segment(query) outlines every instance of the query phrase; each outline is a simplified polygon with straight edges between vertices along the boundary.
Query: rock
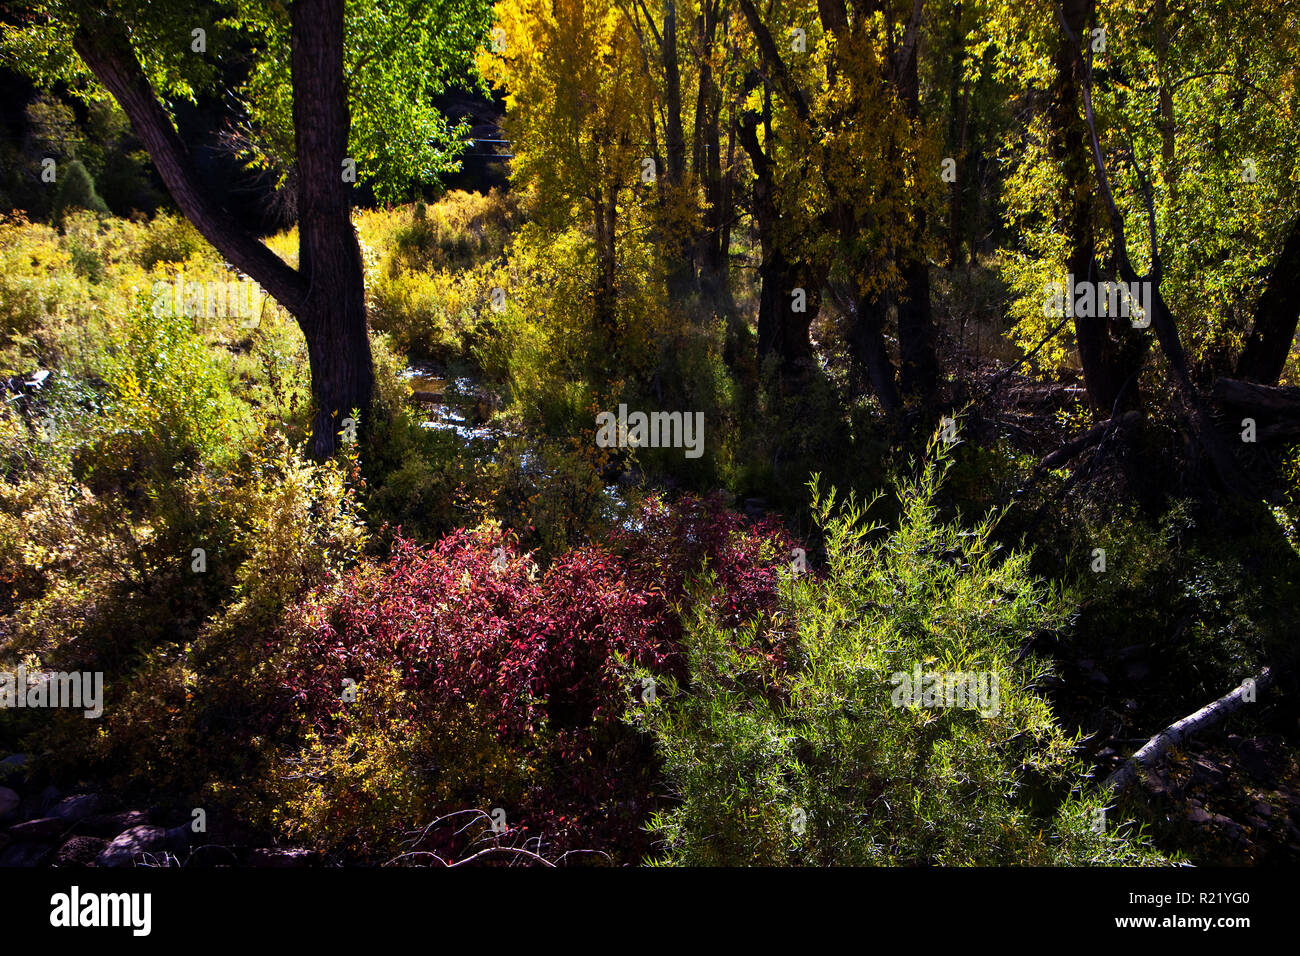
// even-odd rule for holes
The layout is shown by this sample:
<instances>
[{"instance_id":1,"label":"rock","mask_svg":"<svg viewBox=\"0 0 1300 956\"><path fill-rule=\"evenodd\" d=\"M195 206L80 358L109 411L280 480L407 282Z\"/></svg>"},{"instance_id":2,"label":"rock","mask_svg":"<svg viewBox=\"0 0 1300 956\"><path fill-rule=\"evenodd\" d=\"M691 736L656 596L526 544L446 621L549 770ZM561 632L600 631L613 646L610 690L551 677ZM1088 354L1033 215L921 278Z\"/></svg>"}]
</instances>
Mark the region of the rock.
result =
<instances>
[{"instance_id":1,"label":"rock","mask_svg":"<svg viewBox=\"0 0 1300 956\"><path fill-rule=\"evenodd\" d=\"M0 867L36 867L41 863L53 848L53 844L32 842L16 842L0 855Z\"/></svg>"},{"instance_id":2,"label":"rock","mask_svg":"<svg viewBox=\"0 0 1300 956\"><path fill-rule=\"evenodd\" d=\"M167 835L167 831L160 827L145 825L139 825L119 834L99 853L95 860L95 865L103 867L116 867L130 865L140 854L159 851L164 848Z\"/></svg>"},{"instance_id":3,"label":"rock","mask_svg":"<svg viewBox=\"0 0 1300 956\"><path fill-rule=\"evenodd\" d=\"M25 754L13 754L0 761L0 783L10 783L25 778L31 762L30 756Z\"/></svg>"},{"instance_id":4,"label":"rock","mask_svg":"<svg viewBox=\"0 0 1300 956\"><path fill-rule=\"evenodd\" d=\"M258 867L288 868L305 867L312 863L314 856L314 852L301 848L260 848L252 851L249 857L250 865Z\"/></svg>"},{"instance_id":5,"label":"rock","mask_svg":"<svg viewBox=\"0 0 1300 956\"><path fill-rule=\"evenodd\" d=\"M165 830L165 848L174 854L179 855L188 853L191 846L191 839L194 835L188 823Z\"/></svg>"},{"instance_id":6,"label":"rock","mask_svg":"<svg viewBox=\"0 0 1300 956\"><path fill-rule=\"evenodd\" d=\"M89 816L78 823L77 828L80 833L107 838L112 838L125 831L148 823L148 816L143 811L123 811L115 813Z\"/></svg>"},{"instance_id":7,"label":"rock","mask_svg":"<svg viewBox=\"0 0 1300 956\"><path fill-rule=\"evenodd\" d=\"M50 816L49 810L59 803L63 798L64 794L57 788L53 786L47 786L41 793L38 799L39 814L43 816Z\"/></svg>"},{"instance_id":8,"label":"rock","mask_svg":"<svg viewBox=\"0 0 1300 956\"><path fill-rule=\"evenodd\" d=\"M101 838L82 836L74 836L61 846L52 860L52 865L56 867L83 866L91 866L107 845L108 841Z\"/></svg>"},{"instance_id":9,"label":"rock","mask_svg":"<svg viewBox=\"0 0 1300 956\"><path fill-rule=\"evenodd\" d=\"M1172 789L1167 775L1161 773L1153 767L1145 774L1144 783L1149 794L1154 797L1170 796Z\"/></svg>"},{"instance_id":10,"label":"rock","mask_svg":"<svg viewBox=\"0 0 1300 956\"><path fill-rule=\"evenodd\" d=\"M1188 820L1194 824L1205 824L1210 822L1211 818L1210 814L1200 807L1192 807L1188 814Z\"/></svg>"},{"instance_id":11,"label":"rock","mask_svg":"<svg viewBox=\"0 0 1300 956\"><path fill-rule=\"evenodd\" d=\"M1260 802L1255 805L1255 813L1259 816L1266 819L1271 818L1274 812L1272 807L1268 804L1264 802Z\"/></svg>"},{"instance_id":12,"label":"rock","mask_svg":"<svg viewBox=\"0 0 1300 956\"><path fill-rule=\"evenodd\" d=\"M1284 768L1285 760L1279 756L1277 747L1271 738L1243 739L1237 742L1236 753L1242 767L1256 782L1267 782L1277 778Z\"/></svg>"},{"instance_id":13,"label":"rock","mask_svg":"<svg viewBox=\"0 0 1300 956\"><path fill-rule=\"evenodd\" d=\"M56 817L41 817L12 825L8 831L16 841L39 841L63 835L69 828L69 822Z\"/></svg>"},{"instance_id":14,"label":"rock","mask_svg":"<svg viewBox=\"0 0 1300 956\"><path fill-rule=\"evenodd\" d=\"M0 821L3 821L17 810L22 800L15 791L6 787L0 786Z\"/></svg>"},{"instance_id":15,"label":"rock","mask_svg":"<svg viewBox=\"0 0 1300 956\"><path fill-rule=\"evenodd\" d=\"M1130 662L1126 667L1126 676L1129 680L1138 681L1144 680L1150 675L1151 670L1148 664L1141 660Z\"/></svg>"},{"instance_id":16,"label":"rock","mask_svg":"<svg viewBox=\"0 0 1300 956\"><path fill-rule=\"evenodd\" d=\"M93 793L66 797L51 808L48 815L72 822L80 820L97 812L102 802L98 795Z\"/></svg>"},{"instance_id":17,"label":"rock","mask_svg":"<svg viewBox=\"0 0 1300 956\"><path fill-rule=\"evenodd\" d=\"M1227 778L1221 769L1202 757L1196 759L1192 765L1191 784L1201 784L1211 788L1220 788Z\"/></svg>"}]
</instances>

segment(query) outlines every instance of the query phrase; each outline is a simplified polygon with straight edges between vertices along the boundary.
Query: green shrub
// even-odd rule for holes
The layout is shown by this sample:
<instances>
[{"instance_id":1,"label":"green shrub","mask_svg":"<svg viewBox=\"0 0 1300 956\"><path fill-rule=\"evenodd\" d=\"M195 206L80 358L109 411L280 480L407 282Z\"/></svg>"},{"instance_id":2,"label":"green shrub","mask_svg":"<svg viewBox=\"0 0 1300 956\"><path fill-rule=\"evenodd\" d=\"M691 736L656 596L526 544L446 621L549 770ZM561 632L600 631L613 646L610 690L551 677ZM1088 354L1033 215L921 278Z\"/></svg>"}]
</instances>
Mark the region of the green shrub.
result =
<instances>
[{"instance_id":1,"label":"green shrub","mask_svg":"<svg viewBox=\"0 0 1300 956\"><path fill-rule=\"evenodd\" d=\"M237 401L231 393L226 365L215 350L209 348L185 316L155 313L141 297L129 314L125 339L112 348L106 358L103 374L113 392L108 414L110 442L119 449L115 454L135 455L157 453L163 460L190 461L195 455L213 461L236 454L243 426Z\"/></svg>"},{"instance_id":2,"label":"green shrub","mask_svg":"<svg viewBox=\"0 0 1300 956\"><path fill-rule=\"evenodd\" d=\"M109 211L103 200L96 191L94 181L90 174L79 160L72 160L58 172L58 192L55 204L55 214L60 217L66 212L74 208L84 209L102 215L107 215Z\"/></svg>"},{"instance_id":3,"label":"green shrub","mask_svg":"<svg viewBox=\"0 0 1300 956\"><path fill-rule=\"evenodd\" d=\"M156 263L181 263L197 257L214 258L216 253L192 224L185 218L160 212L145 228L144 237L136 253L139 263L144 269L152 269Z\"/></svg>"},{"instance_id":4,"label":"green shrub","mask_svg":"<svg viewBox=\"0 0 1300 956\"><path fill-rule=\"evenodd\" d=\"M662 861L689 865L1066 864L1154 861L1154 854L1113 828L1095 833L1092 825L1104 803L1078 791L1086 769L1071 755L1077 742L1059 727L1046 700L1035 689L1049 666L1022 653L1039 629L1058 627L1067 613L1060 596L1028 574L1026 554L1001 554L990 541L991 519L970 530L939 521L933 499L948 464L932 445L918 476L898 483L904 513L895 532L867 523L855 498L822 497L813 481L813 511L826 537L826 574L787 578L778 619L797 634L792 668L782 672L734 652L735 635L698 609L685 637L690 670L687 684L668 683L655 702L637 710L632 718L655 735L677 803L651 821L667 846ZM898 699L899 675L917 670L983 674L998 693L987 713L956 707L924 707Z\"/></svg>"}]
</instances>

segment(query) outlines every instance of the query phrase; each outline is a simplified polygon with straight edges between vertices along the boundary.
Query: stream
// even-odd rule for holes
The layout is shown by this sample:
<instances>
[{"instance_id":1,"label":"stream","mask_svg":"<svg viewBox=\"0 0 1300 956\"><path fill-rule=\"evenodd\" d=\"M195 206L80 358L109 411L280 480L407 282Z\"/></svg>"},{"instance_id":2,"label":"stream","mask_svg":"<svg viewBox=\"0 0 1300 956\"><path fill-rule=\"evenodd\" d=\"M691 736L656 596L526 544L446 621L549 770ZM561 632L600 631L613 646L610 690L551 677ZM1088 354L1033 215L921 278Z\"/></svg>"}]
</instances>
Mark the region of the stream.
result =
<instances>
[{"instance_id":1,"label":"stream","mask_svg":"<svg viewBox=\"0 0 1300 956\"><path fill-rule=\"evenodd\" d=\"M422 428L453 433L459 438L466 454L483 460L500 462L497 447L500 440L508 434L493 418L493 411L500 406L500 399L474 376L458 370L448 370L432 364L411 362L401 375L412 389L412 401L420 410ZM631 513L631 507L618 483L604 484L603 493L611 513L626 530L639 530L640 522ZM536 482L543 485L550 476L532 449L526 449L519 456L520 468Z\"/></svg>"}]
</instances>

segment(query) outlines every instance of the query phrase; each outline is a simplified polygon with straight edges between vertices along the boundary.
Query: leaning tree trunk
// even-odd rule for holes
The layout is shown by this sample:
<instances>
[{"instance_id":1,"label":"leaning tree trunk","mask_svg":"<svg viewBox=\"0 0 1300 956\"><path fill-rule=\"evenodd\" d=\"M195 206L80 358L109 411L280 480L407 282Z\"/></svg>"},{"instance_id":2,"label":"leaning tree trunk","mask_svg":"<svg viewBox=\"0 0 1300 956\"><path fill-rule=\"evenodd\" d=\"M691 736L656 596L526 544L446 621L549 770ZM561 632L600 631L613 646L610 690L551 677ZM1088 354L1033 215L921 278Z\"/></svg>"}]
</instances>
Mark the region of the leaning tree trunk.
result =
<instances>
[{"instance_id":1,"label":"leaning tree trunk","mask_svg":"<svg viewBox=\"0 0 1300 956\"><path fill-rule=\"evenodd\" d=\"M1257 305L1251 332L1239 360L1236 372L1238 377L1261 384L1274 385L1279 381L1292 346L1300 316L1300 216L1294 222Z\"/></svg>"},{"instance_id":2,"label":"leaning tree trunk","mask_svg":"<svg viewBox=\"0 0 1300 956\"><path fill-rule=\"evenodd\" d=\"M374 375L366 327L363 260L350 216L351 197L341 171L347 155L349 120L343 70L344 0L295 0L292 7L292 62L299 190L300 272L307 287L303 305L297 316L307 341L311 369L315 412L312 447L317 458L334 452L344 421L358 411L365 428L369 426Z\"/></svg>"},{"instance_id":3,"label":"leaning tree trunk","mask_svg":"<svg viewBox=\"0 0 1300 956\"><path fill-rule=\"evenodd\" d=\"M125 24L106 9L82 11L73 46L89 68L118 101L180 211L231 264L257 282L297 319L307 341L315 412L311 453L320 460L335 452L343 422L356 408L361 414L361 432L368 426L373 390L373 373L364 306L364 272L356 236L350 221L350 198L342 177L349 125L343 74L344 0L296 0L292 6L292 74L299 171L300 268L296 273L255 236L243 229L204 187L188 151L155 94L133 50Z\"/></svg>"}]
</instances>

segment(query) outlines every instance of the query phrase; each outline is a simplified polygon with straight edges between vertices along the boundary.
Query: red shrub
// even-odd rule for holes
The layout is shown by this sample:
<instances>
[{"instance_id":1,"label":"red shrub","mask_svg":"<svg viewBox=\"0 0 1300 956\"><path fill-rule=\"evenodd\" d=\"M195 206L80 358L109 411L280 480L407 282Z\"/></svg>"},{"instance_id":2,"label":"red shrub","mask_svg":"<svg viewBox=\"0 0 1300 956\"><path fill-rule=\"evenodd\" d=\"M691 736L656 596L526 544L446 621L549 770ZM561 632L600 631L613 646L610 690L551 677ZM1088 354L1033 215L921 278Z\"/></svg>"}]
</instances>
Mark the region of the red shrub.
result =
<instances>
[{"instance_id":1,"label":"red shrub","mask_svg":"<svg viewBox=\"0 0 1300 956\"><path fill-rule=\"evenodd\" d=\"M299 721L330 735L348 712L341 691L348 677L361 686L379 669L397 666L412 716L420 717L471 704L505 741L521 742L549 772L534 792L524 817L563 845L639 845L653 778L651 751L619 719L634 690L617 663L620 658L664 673L678 670L681 624L675 609L685 598L690 576L708 566L719 584L712 600L725 621L736 626L774 609L778 569L789 562L791 541L773 522L755 526L712 501L688 499L674 506L652 501L643 514L640 531L620 534L610 547L587 547L560 557L543 573L505 537L459 530L426 549L399 539L387 563L359 568L338 584L313 595L292 611L284 638L287 646L284 686Z\"/></svg>"}]
</instances>

